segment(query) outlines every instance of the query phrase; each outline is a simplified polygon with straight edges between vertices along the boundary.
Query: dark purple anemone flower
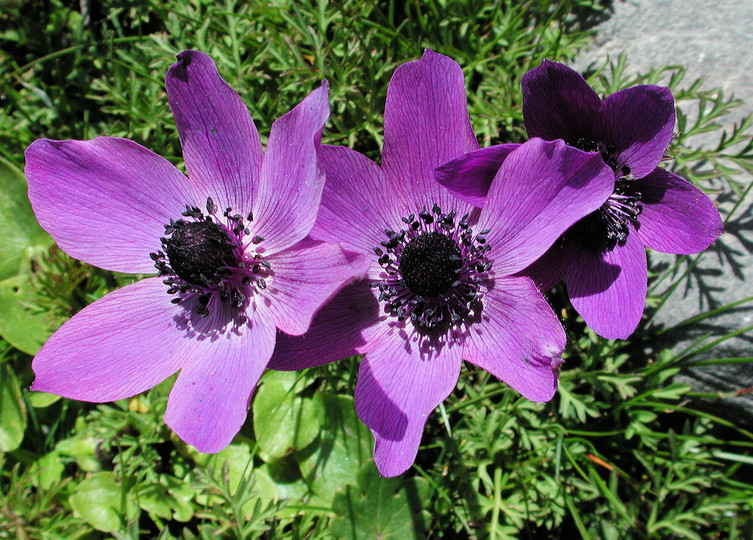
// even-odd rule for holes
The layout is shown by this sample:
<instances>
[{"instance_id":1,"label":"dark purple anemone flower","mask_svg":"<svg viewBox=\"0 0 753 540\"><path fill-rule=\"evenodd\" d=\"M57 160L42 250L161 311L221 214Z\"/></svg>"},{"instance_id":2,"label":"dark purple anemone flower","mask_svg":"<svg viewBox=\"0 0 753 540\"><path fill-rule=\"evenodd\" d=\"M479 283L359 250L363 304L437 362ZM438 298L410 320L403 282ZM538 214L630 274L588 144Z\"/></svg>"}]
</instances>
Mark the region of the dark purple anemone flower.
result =
<instances>
[{"instance_id":1,"label":"dark purple anemone flower","mask_svg":"<svg viewBox=\"0 0 753 540\"><path fill-rule=\"evenodd\" d=\"M608 339L625 339L637 328L644 310L647 287L647 263L645 247L672 254L692 254L706 249L724 230L719 213L705 194L686 180L658 166L673 136L675 113L673 98L668 88L651 85L639 85L617 92L602 100L580 74L562 64L544 60L541 66L530 71L523 77L524 119L529 136L548 140L563 139L568 145L590 152L597 152L614 173L614 191L601 207L578 222L538 261L525 271L545 291L564 278L572 305L595 332ZM481 206L495 172L511 149L509 145L501 145L470 154L445 166L438 176L439 181L463 200Z\"/></svg>"},{"instance_id":2,"label":"dark purple anemone flower","mask_svg":"<svg viewBox=\"0 0 753 540\"><path fill-rule=\"evenodd\" d=\"M73 317L50 338L32 362L36 377L32 389L86 401L105 402L136 395L181 370L169 396L165 421L182 439L204 452L216 452L227 446L244 422L251 395L273 352L277 330L294 335L305 333L316 310L347 282L367 269L362 258L308 237L319 207L324 178L315 153L329 112L326 82L273 124L265 153L259 135L242 100L219 75L210 57L198 51L183 51L166 75L166 86L189 173L188 178L165 159L129 140L104 136L90 141L36 140L25 153L30 200L39 221L68 255L112 271L142 274L158 274L108 294Z\"/></svg>"},{"instance_id":3,"label":"dark purple anemone flower","mask_svg":"<svg viewBox=\"0 0 753 540\"><path fill-rule=\"evenodd\" d=\"M537 259L572 224L601 205L612 191L613 175L597 156L567 147L564 143L533 140L512 151L498 173L482 210L454 197L434 180L434 168L478 147L468 116L462 70L451 58L427 50L421 60L399 66L389 84L385 111L382 167L346 147L322 146L319 157L327 176L320 213L311 235L371 258L367 278L347 286L317 314L308 333L300 337L280 336L269 367L290 370L322 364L363 353L355 394L357 414L375 435L374 458L382 476L395 476L413 464L428 415L448 396L456 385L463 359L490 372L531 400L547 401L555 394L565 337L560 322L530 279L514 275Z\"/></svg>"}]
</instances>

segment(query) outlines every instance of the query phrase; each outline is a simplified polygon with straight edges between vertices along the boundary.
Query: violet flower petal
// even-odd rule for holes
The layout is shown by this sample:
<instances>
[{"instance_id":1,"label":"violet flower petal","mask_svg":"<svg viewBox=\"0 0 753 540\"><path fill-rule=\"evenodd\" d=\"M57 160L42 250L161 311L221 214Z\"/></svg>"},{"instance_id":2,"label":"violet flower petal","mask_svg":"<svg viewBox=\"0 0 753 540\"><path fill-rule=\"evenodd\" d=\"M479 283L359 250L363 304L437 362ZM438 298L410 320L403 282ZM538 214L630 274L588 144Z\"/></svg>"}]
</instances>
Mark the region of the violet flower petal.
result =
<instances>
[{"instance_id":1,"label":"violet flower petal","mask_svg":"<svg viewBox=\"0 0 753 540\"><path fill-rule=\"evenodd\" d=\"M375 438L374 459L381 475L387 477L396 476L406 471L415 459L428 416L453 390L457 382L461 365L460 348L456 346L445 346L438 355L429 359L421 357L417 345L406 341L395 332L390 334L392 339L384 339L361 360L355 394L355 405L359 418L373 433Z\"/></svg>"},{"instance_id":2,"label":"violet flower petal","mask_svg":"<svg viewBox=\"0 0 753 540\"><path fill-rule=\"evenodd\" d=\"M164 286L159 278L148 278L112 292L80 311L52 335L33 359L32 368L36 377L30 390L47 392L73 399L94 402L106 402L130 397L146 390L161 382L176 371L193 355L196 348L204 349L208 343L188 338L183 330L178 328L174 319L180 317L183 308L171 303Z\"/></svg>"},{"instance_id":3,"label":"violet flower petal","mask_svg":"<svg viewBox=\"0 0 753 540\"><path fill-rule=\"evenodd\" d=\"M324 174L317 161L317 152L323 127L329 115L328 88L326 80L293 109L274 122L271 129L261 173L261 179L258 196L253 205L254 222L251 227L251 233L267 239L263 245L268 254L288 248L307 236L314 223L319 209L324 181Z\"/></svg>"},{"instance_id":4,"label":"violet flower petal","mask_svg":"<svg viewBox=\"0 0 753 540\"><path fill-rule=\"evenodd\" d=\"M496 277L493 289L486 293L483 310L480 315L482 324L475 325L468 335L463 346L463 358L489 372L513 388L530 401L549 401L556 392L561 361L560 356L564 350L566 338L560 322L546 301L530 279L525 277Z\"/></svg>"},{"instance_id":5,"label":"violet flower petal","mask_svg":"<svg viewBox=\"0 0 753 540\"><path fill-rule=\"evenodd\" d=\"M245 214L250 210L250 202L255 199L261 170L263 153L259 136L248 110L241 98L220 76L212 59L203 52L186 50L177 55L178 61L168 70L165 81L169 102L179 134L186 166L192 182L202 184L205 192L216 201L221 200L232 207L235 212ZM198 201L201 208L206 201Z\"/></svg>"},{"instance_id":6,"label":"violet flower petal","mask_svg":"<svg viewBox=\"0 0 753 540\"><path fill-rule=\"evenodd\" d=\"M638 226L635 232L646 246L657 251L676 254L691 254L703 251L723 233L723 224L718 211L711 200L699 189L686 180L662 168L658 168L642 179L629 183L629 192L640 192L642 211L638 219Z\"/></svg>"},{"instance_id":7,"label":"violet flower petal","mask_svg":"<svg viewBox=\"0 0 753 540\"><path fill-rule=\"evenodd\" d=\"M365 329L376 324L381 315L377 298L366 280L359 280L344 287L316 313L307 332L301 336L292 336L278 332L277 343L268 367L275 370L292 371L326 364L361 353L367 344L362 334Z\"/></svg>"},{"instance_id":8,"label":"violet flower petal","mask_svg":"<svg viewBox=\"0 0 753 540\"><path fill-rule=\"evenodd\" d=\"M592 127L602 100L581 75L564 64L543 60L541 66L528 71L522 78L523 108L524 121L529 137L540 137L546 140L553 140L561 138L573 145L581 138L591 139Z\"/></svg>"},{"instance_id":9,"label":"violet flower petal","mask_svg":"<svg viewBox=\"0 0 753 540\"><path fill-rule=\"evenodd\" d=\"M608 339L626 339L633 333L640 321L644 308L647 289L647 260L643 244L632 227L623 246L618 244L614 249L601 254L587 249L571 247L572 251L568 261L567 275L565 280L569 296L575 310L581 315L588 326L601 336Z\"/></svg>"},{"instance_id":10,"label":"violet flower petal","mask_svg":"<svg viewBox=\"0 0 753 540\"><path fill-rule=\"evenodd\" d=\"M537 259L575 222L599 208L611 194L614 187L614 175L597 154L583 152L568 146L561 140L549 142L533 138L522 145L507 157L492 184L477 226L478 231L488 229L487 241L493 248L489 255L494 261L494 270L497 275L510 275L525 268Z\"/></svg>"},{"instance_id":11,"label":"violet flower petal","mask_svg":"<svg viewBox=\"0 0 753 540\"><path fill-rule=\"evenodd\" d=\"M641 178L650 173L660 162L672 139L675 121L675 113L673 97L668 88L651 85L638 85L619 91L607 97L599 111L594 129L595 139L603 142L608 147L613 145L616 170L620 171L623 166L628 166L632 175L636 178Z\"/></svg>"},{"instance_id":12,"label":"violet flower petal","mask_svg":"<svg viewBox=\"0 0 753 540\"><path fill-rule=\"evenodd\" d=\"M271 356L275 341L275 328L269 316L264 311L253 314L250 321L240 328L231 329L217 337L194 342L202 345L198 351L192 351L195 360L183 367L170 393L165 418L166 424L184 440L201 452L210 453L219 452L227 446L238 432L246 419L251 395Z\"/></svg>"},{"instance_id":13,"label":"violet flower petal","mask_svg":"<svg viewBox=\"0 0 753 540\"><path fill-rule=\"evenodd\" d=\"M519 273L532 279L539 290L543 292L551 289L565 277L569 252L564 247L562 242L557 241L537 260Z\"/></svg>"},{"instance_id":14,"label":"violet flower petal","mask_svg":"<svg viewBox=\"0 0 753 540\"><path fill-rule=\"evenodd\" d=\"M169 219L180 215L187 203L203 204L201 196L190 186L186 177L165 159L132 141L118 138L102 137L89 141L54 141L40 138L27 148L25 173L28 181L30 201L41 226L51 234L61 249L71 256L93 265L109 270L130 273L155 273L154 262L148 254L161 249L160 238Z\"/></svg>"},{"instance_id":15,"label":"violet flower petal","mask_svg":"<svg viewBox=\"0 0 753 540\"><path fill-rule=\"evenodd\" d=\"M427 49L420 60L402 64L395 72L388 86L384 119L384 141L382 167L396 192L404 192L413 205L409 212L415 211L415 206L457 206L457 201L434 180L433 170L460 155L478 149L478 144L472 129L467 110L467 101L463 75L460 66L450 58Z\"/></svg>"},{"instance_id":16,"label":"violet flower petal","mask_svg":"<svg viewBox=\"0 0 753 540\"><path fill-rule=\"evenodd\" d=\"M346 283L364 275L370 264L366 257L348 252L344 252L340 246L307 239L298 243L292 247L268 257L274 273L267 281L268 286L261 294L270 298L269 311L277 328L290 335L301 335L307 331L315 312Z\"/></svg>"},{"instance_id":17,"label":"violet flower petal","mask_svg":"<svg viewBox=\"0 0 753 540\"><path fill-rule=\"evenodd\" d=\"M435 170L435 178L457 198L478 208L482 207L492 181L507 156L521 144L509 143L484 148L465 154L443 165Z\"/></svg>"}]
</instances>

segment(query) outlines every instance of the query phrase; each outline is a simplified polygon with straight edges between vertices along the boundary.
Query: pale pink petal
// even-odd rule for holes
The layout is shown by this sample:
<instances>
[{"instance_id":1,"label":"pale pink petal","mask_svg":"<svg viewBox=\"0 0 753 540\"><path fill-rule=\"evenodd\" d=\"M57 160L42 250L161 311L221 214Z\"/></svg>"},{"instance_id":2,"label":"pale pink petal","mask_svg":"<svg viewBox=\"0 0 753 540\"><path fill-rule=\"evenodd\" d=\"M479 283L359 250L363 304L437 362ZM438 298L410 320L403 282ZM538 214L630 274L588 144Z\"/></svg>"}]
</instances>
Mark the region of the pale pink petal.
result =
<instances>
[{"instance_id":1,"label":"pale pink petal","mask_svg":"<svg viewBox=\"0 0 753 540\"><path fill-rule=\"evenodd\" d=\"M27 148L25 171L29 187L29 198L38 220L66 253L90 264L110 270L131 273L155 273L154 262L148 255L161 249L160 239L169 220L179 218L186 205L203 206L207 200L189 185L188 179L166 160L134 142L124 139L104 137L88 141L54 141L40 138Z\"/></svg>"},{"instance_id":2,"label":"pale pink petal","mask_svg":"<svg viewBox=\"0 0 753 540\"><path fill-rule=\"evenodd\" d=\"M471 326L463 346L463 358L489 372L532 401L549 401L557 390L561 354L565 346L565 334L559 321L551 308L531 280L525 277L497 277L494 282L494 288L485 294L480 320Z\"/></svg>"},{"instance_id":3,"label":"pale pink petal","mask_svg":"<svg viewBox=\"0 0 753 540\"><path fill-rule=\"evenodd\" d=\"M317 152L323 127L329 115L328 88L326 81L292 110L273 123L262 168L258 195L253 205L254 220L250 227L252 233L266 239L261 245L269 254L289 247L306 237L314 224L320 204L325 175L318 164Z\"/></svg>"},{"instance_id":4,"label":"pale pink petal","mask_svg":"<svg viewBox=\"0 0 753 540\"><path fill-rule=\"evenodd\" d=\"M568 265L565 281L570 299L575 310L581 315L588 326L601 336L608 339L627 339L633 332L639 323L644 310L647 287L647 261L645 251L640 238L631 227L625 243L603 253L581 248L574 249L567 261Z\"/></svg>"},{"instance_id":5,"label":"pale pink petal","mask_svg":"<svg viewBox=\"0 0 753 540\"><path fill-rule=\"evenodd\" d=\"M430 357L422 355L418 345L403 338L398 332L394 332L391 339L383 339L361 362L355 393L355 405L359 417L373 433L375 438L374 459L382 476L396 476L406 471L415 459L428 416L453 390L457 382L461 364L460 351L456 344L446 346Z\"/></svg>"},{"instance_id":6,"label":"pale pink petal","mask_svg":"<svg viewBox=\"0 0 753 540\"><path fill-rule=\"evenodd\" d=\"M177 55L178 61L168 70L165 81L169 101L180 137L187 169L192 180L202 184L207 195L213 197L214 201L232 207L235 212L245 215L248 211L257 191L263 155L258 133L246 106L240 97L220 76L212 59L203 52L188 50Z\"/></svg>"}]
</instances>

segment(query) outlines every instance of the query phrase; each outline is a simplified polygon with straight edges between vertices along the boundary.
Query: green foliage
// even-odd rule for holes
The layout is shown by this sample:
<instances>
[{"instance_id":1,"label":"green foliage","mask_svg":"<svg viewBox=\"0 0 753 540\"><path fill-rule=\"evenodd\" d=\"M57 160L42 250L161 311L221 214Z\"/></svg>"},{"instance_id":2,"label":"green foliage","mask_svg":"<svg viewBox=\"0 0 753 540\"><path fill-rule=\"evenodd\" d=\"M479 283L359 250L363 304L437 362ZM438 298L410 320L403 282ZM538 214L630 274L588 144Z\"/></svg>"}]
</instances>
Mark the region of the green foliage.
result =
<instances>
[{"instance_id":1,"label":"green foliage","mask_svg":"<svg viewBox=\"0 0 753 540\"><path fill-rule=\"evenodd\" d=\"M646 353L651 327L628 343L604 341L583 326L559 290L549 298L565 322L569 342L557 397L548 404L531 403L483 371L464 370L456 390L428 422L415 467L400 479L379 478L372 460L373 437L356 416L352 396L358 366L356 358L300 373L266 373L252 402L249 420L231 445L217 455L203 455L183 443L164 425L163 416L172 379L133 399L95 406L31 392L30 357L58 325L107 292L136 279L87 267L63 254L34 222L20 169L24 148L38 137L87 139L100 135L129 137L181 165L179 144L164 92L163 75L181 48L198 48L212 55L225 79L243 96L263 137L273 122L325 78L330 82L332 111L324 142L345 144L378 159L386 85L394 69L429 46L458 60L466 75L471 116L482 145L523 140L520 79L543 58L566 60L588 41L587 26L604 11L597 1L533 2L471 0L300 2L106 0L98 3L6 1L0 23L0 156L0 225L5 231L0 276L0 461L0 538L187 537L292 538L459 538L664 538L747 537L753 534L752 433L697 408L692 390L673 379L687 364L735 335L707 335L685 351ZM729 189L738 202L749 188L738 180L738 171L753 172L753 143L748 116L729 132L719 133L719 121L739 104L716 90L702 90L698 82L685 84L682 67L664 67L638 77L627 77L623 56L590 77L597 90L606 94L632 84L663 81L671 86L679 104L679 134L672 149L674 170L708 190ZM649 319L690 276L698 258L680 258L674 267L652 273ZM748 298L689 318L687 325L752 301ZM719 144L700 150L692 138L701 133L718 135ZM710 364L748 361L722 358L703 361ZM734 203L725 218L730 221L741 208Z\"/></svg>"}]
</instances>

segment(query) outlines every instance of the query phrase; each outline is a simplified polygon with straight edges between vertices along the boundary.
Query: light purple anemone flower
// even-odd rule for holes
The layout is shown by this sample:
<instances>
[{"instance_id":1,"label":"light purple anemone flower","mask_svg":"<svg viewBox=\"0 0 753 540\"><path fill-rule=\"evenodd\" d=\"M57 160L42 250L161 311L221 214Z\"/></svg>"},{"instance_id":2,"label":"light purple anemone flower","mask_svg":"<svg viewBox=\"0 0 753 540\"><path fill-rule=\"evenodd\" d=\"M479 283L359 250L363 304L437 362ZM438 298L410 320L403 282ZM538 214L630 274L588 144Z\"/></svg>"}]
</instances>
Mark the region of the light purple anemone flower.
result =
<instances>
[{"instance_id":1,"label":"light purple anemone flower","mask_svg":"<svg viewBox=\"0 0 753 540\"><path fill-rule=\"evenodd\" d=\"M308 238L319 207L324 178L315 154L329 110L326 82L273 124L265 153L244 101L221 78L210 56L196 51L183 51L166 75L167 93L179 133L189 178L160 156L129 140L104 136L90 141L36 140L25 152L30 201L39 221L68 255L108 270L140 274L159 274L112 292L78 313L54 334L35 357L32 366L36 376L32 389L90 402L105 402L134 396L181 370L169 396L165 421L182 439L204 452L217 452L229 444L244 422L250 397L272 354L277 330L294 335L305 333L316 310L349 280L365 271L364 260L333 245Z\"/></svg>"},{"instance_id":2,"label":"light purple anemone flower","mask_svg":"<svg viewBox=\"0 0 753 540\"><path fill-rule=\"evenodd\" d=\"M597 152L615 174L614 192L599 209L578 222L537 262L525 271L545 291L564 278L573 307L596 333L608 339L625 339L637 328L644 310L647 287L647 262L645 247L666 253L689 254L703 251L724 231L720 216L711 200L700 190L684 179L658 166L673 136L675 113L673 98L669 89L653 85L639 85L615 93L602 100L579 73L562 64L544 60L541 66L530 71L523 77L524 119L529 136L549 140L562 139L569 145L590 152ZM437 178L457 196L478 206L482 204L495 173L509 152L511 144L484 149L446 165Z\"/></svg>"},{"instance_id":3,"label":"light purple anemone flower","mask_svg":"<svg viewBox=\"0 0 753 540\"><path fill-rule=\"evenodd\" d=\"M421 59L398 67L388 87L384 124L384 145L381 167L347 147L323 146L319 155L327 176L320 213L311 235L371 258L367 278L347 286L317 314L308 333L300 337L280 336L270 368L292 370L326 363L363 353L355 394L356 413L375 435L374 459L382 476L396 476L410 467L415 458L427 417L455 388L463 359L485 369L533 401L548 401L556 391L565 335L554 313L529 278L514 275L537 259L572 224L601 205L612 191L613 175L597 156L567 147L564 143L533 140L512 151L498 173L481 212L456 198L434 180L434 169L451 159L479 148L468 117L463 74L457 63L428 49Z\"/></svg>"}]
</instances>

